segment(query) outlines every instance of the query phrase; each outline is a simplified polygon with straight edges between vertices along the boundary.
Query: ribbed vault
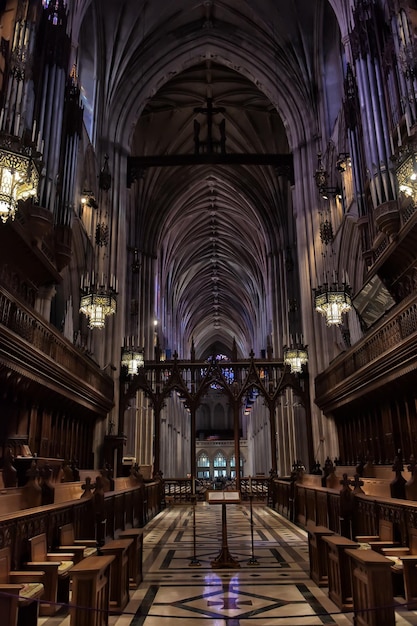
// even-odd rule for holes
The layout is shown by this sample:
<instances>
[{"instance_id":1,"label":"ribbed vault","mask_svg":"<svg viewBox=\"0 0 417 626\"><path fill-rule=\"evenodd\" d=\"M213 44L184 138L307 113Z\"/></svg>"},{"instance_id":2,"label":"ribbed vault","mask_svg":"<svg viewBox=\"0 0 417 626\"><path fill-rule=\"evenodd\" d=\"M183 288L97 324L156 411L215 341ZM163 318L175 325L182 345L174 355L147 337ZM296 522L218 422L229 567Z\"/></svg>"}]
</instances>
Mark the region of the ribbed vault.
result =
<instances>
[{"instance_id":1,"label":"ribbed vault","mask_svg":"<svg viewBox=\"0 0 417 626\"><path fill-rule=\"evenodd\" d=\"M215 144L222 143L227 153L286 154L303 143L317 119L315 67L334 42L327 39L326 32L335 32L335 17L328 2L304 0L256 0L145 2L129 0L109 1L78 0L82 16L80 70L86 93L96 91L99 124L108 132L108 141L132 156L191 154L210 137ZM271 340L271 327L286 318L288 288L284 267L287 251L295 246L290 183L271 166L213 164L163 168L149 167L133 189L127 246L156 259L155 313L161 321L161 343L186 357L193 337L198 356L207 356L216 345L230 350L235 338L239 355L246 357L252 348L258 356ZM210 133L206 108L211 102L215 109ZM95 84L95 75L104 77L100 84ZM98 59L99 68L92 65L91 58Z\"/></svg>"},{"instance_id":2,"label":"ribbed vault","mask_svg":"<svg viewBox=\"0 0 417 626\"><path fill-rule=\"evenodd\" d=\"M240 354L247 356L251 348L257 348L257 338L261 337L265 348L270 305L268 278L268 254L288 243L288 182L281 180L271 166L250 166L199 165L176 168L155 168L146 171L138 200L143 240L139 247L150 249L159 260L161 296L167 310L161 311L168 345L176 348L183 337L189 340L193 337L199 354L208 354L214 344L228 346L230 351L234 338ZM218 112L213 115L212 136L214 142L220 141L220 123L225 119L226 153L288 153L288 148L285 132L280 117L262 93L251 83L236 72L210 61L186 70L167 83L147 105L137 125L132 152L139 155L162 154L192 154L195 150L195 123L199 124L199 140L204 143L209 133L207 114L195 110L206 108L208 99L212 99Z\"/></svg>"}]
</instances>

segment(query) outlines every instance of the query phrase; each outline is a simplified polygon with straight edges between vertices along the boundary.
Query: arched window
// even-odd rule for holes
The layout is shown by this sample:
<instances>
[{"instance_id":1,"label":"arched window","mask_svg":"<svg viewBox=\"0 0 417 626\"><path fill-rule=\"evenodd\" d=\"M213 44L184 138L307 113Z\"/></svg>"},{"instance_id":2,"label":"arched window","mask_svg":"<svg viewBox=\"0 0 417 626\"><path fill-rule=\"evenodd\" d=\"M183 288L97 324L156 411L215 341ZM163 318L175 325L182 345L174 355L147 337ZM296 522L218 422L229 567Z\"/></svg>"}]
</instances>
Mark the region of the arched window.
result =
<instances>
[{"instance_id":1,"label":"arched window","mask_svg":"<svg viewBox=\"0 0 417 626\"><path fill-rule=\"evenodd\" d=\"M210 460L208 456L204 451L199 456L197 462L197 479L210 479Z\"/></svg>"},{"instance_id":2,"label":"arched window","mask_svg":"<svg viewBox=\"0 0 417 626\"><path fill-rule=\"evenodd\" d=\"M213 466L214 464L214 478L219 478L228 476L227 475L227 462L225 457L223 453L219 452L215 455Z\"/></svg>"},{"instance_id":3,"label":"arched window","mask_svg":"<svg viewBox=\"0 0 417 626\"><path fill-rule=\"evenodd\" d=\"M210 461L206 453L201 453L198 459L198 467L210 467Z\"/></svg>"},{"instance_id":4,"label":"arched window","mask_svg":"<svg viewBox=\"0 0 417 626\"><path fill-rule=\"evenodd\" d=\"M231 470L230 472L231 478L235 478L236 476L236 468L235 455L232 455L230 459L230 466ZM243 476L243 459L244 458L240 457L240 476Z\"/></svg>"}]
</instances>

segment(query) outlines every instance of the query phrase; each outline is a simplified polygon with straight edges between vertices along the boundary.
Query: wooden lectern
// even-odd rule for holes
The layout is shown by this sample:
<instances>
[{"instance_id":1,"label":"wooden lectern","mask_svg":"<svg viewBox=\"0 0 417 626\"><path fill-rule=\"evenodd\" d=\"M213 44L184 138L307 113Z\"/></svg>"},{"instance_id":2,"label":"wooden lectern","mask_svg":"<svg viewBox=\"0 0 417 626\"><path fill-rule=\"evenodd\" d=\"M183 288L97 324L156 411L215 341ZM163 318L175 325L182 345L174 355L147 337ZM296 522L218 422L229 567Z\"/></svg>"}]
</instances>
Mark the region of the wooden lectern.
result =
<instances>
[{"instance_id":1,"label":"wooden lectern","mask_svg":"<svg viewBox=\"0 0 417 626\"><path fill-rule=\"evenodd\" d=\"M219 554L211 563L212 568L216 569L227 568L240 568L239 562L233 558L228 549L227 530L226 507L227 504L239 504L241 501L240 491L220 491L215 490L206 492L206 499L209 504L222 504L222 546Z\"/></svg>"}]
</instances>

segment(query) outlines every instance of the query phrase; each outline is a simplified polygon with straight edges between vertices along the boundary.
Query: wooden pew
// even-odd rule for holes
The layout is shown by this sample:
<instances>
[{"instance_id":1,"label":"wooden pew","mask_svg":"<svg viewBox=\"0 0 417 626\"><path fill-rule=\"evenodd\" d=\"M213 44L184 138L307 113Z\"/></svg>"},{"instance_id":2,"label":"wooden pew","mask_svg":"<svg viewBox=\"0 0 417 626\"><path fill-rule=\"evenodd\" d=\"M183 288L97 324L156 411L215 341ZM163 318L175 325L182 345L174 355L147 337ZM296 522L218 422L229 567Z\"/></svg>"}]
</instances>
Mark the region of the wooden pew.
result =
<instances>
[{"instance_id":1,"label":"wooden pew","mask_svg":"<svg viewBox=\"0 0 417 626\"><path fill-rule=\"evenodd\" d=\"M83 559L97 554L97 548L96 541L91 539L75 539L74 525L70 523L63 526L59 529L60 540L58 548L60 552L74 553L73 561L75 565Z\"/></svg>"},{"instance_id":2,"label":"wooden pew","mask_svg":"<svg viewBox=\"0 0 417 626\"><path fill-rule=\"evenodd\" d=\"M310 568L310 576L318 586L327 586L328 582L327 555L326 545L323 540L325 536L330 536L334 534L330 529L323 526L317 526L310 522L307 525Z\"/></svg>"},{"instance_id":3,"label":"wooden pew","mask_svg":"<svg viewBox=\"0 0 417 626\"><path fill-rule=\"evenodd\" d=\"M368 544L374 551L380 552L386 548L393 547L397 544L394 540L394 528L392 522L384 519L379 519L379 535L356 535L356 541L363 544Z\"/></svg>"},{"instance_id":4,"label":"wooden pew","mask_svg":"<svg viewBox=\"0 0 417 626\"><path fill-rule=\"evenodd\" d=\"M354 617L354 623L358 626L395 626L395 617L391 571L391 562L381 554L373 550L347 549L345 554L352 559L352 586Z\"/></svg>"},{"instance_id":5,"label":"wooden pew","mask_svg":"<svg viewBox=\"0 0 417 626\"><path fill-rule=\"evenodd\" d=\"M142 582L143 578L142 561L143 563L143 533L142 529L132 528L120 532L118 537L121 539L133 539L132 543L129 549L129 582L131 587L135 588Z\"/></svg>"},{"instance_id":6,"label":"wooden pew","mask_svg":"<svg viewBox=\"0 0 417 626\"><path fill-rule=\"evenodd\" d=\"M21 489L17 487L12 487L10 488L5 488L0 490L0 503L1 511L3 515L15 512L24 508L22 493Z\"/></svg>"},{"instance_id":7,"label":"wooden pew","mask_svg":"<svg viewBox=\"0 0 417 626\"><path fill-rule=\"evenodd\" d=\"M382 554L393 561L392 570L395 576L402 575L403 579L405 597L408 608L412 609L417 607L417 528L409 528L408 546L400 546L385 548L381 549Z\"/></svg>"},{"instance_id":8,"label":"wooden pew","mask_svg":"<svg viewBox=\"0 0 417 626\"><path fill-rule=\"evenodd\" d=\"M71 569L72 581L72 600L70 608L70 622L71 626L108 626L110 594L109 588L110 572L111 565L115 558L113 555L101 556L88 556Z\"/></svg>"},{"instance_id":9,"label":"wooden pew","mask_svg":"<svg viewBox=\"0 0 417 626\"><path fill-rule=\"evenodd\" d=\"M331 535L327 536L323 536L323 540L327 546L328 594L330 598L342 611L351 610L353 606L351 578L351 563L349 558L346 554L346 549L352 549L359 548L359 544L339 535Z\"/></svg>"},{"instance_id":10,"label":"wooden pew","mask_svg":"<svg viewBox=\"0 0 417 626\"><path fill-rule=\"evenodd\" d=\"M83 482L81 481L76 482L56 483L55 486L54 503L68 502L74 500L81 498L84 492L82 488Z\"/></svg>"},{"instance_id":11,"label":"wooden pew","mask_svg":"<svg viewBox=\"0 0 417 626\"><path fill-rule=\"evenodd\" d=\"M44 575L44 571L12 571L11 564L11 556L9 547L0 549L0 614L4 624L8 626L36 626L39 612L39 599L44 595L44 584L43 586Z\"/></svg>"},{"instance_id":12,"label":"wooden pew","mask_svg":"<svg viewBox=\"0 0 417 626\"><path fill-rule=\"evenodd\" d=\"M45 571L44 585L45 589L44 597L40 607L40 615L52 615L60 609L59 603L69 604L69 596L70 571L74 564L72 560L74 554L53 553L49 553L47 549L47 542L46 533L41 534L33 537L29 540L30 548L30 560L25 564L28 569L35 570L33 569Z\"/></svg>"},{"instance_id":13,"label":"wooden pew","mask_svg":"<svg viewBox=\"0 0 417 626\"><path fill-rule=\"evenodd\" d=\"M0 499L0 536L5 537L5 544L9 546L11 551L13 567L20 570L24 568L24 564L31 560L29 540L42 529L47 536L47 545L54 547L59 544L59 528L66 524L73 524L76 538L82 538L95 539L95 515L93 498L89 497L56 504L52 504L21 510L3 511ZM143 526L145 518L150 519L161 510L160 489L159 484L155 481L150 481L140 486L133 486L120 492L111 492L104 494L106 505L106 514L109 528L115 529L112 535L108 534L109 540L118 537L119 532L131 527ZM146 510L146 516L142 515L144 502L148 503L152 508Z\"/></svg>"},{"instance_id":14,"label":"wooden pew","mask_svg":"<svg viewBox=\"0 0 417 626\"><path fill-rule=\"evenodd\" d=\"M122 613L130 598L129 591L129 562L128 557L129 551L134 539L118 539L107 542L101 549L101 553L105 556L115 556L111 566L110 613L117 614Z\"/></svg>"}]
</instances>

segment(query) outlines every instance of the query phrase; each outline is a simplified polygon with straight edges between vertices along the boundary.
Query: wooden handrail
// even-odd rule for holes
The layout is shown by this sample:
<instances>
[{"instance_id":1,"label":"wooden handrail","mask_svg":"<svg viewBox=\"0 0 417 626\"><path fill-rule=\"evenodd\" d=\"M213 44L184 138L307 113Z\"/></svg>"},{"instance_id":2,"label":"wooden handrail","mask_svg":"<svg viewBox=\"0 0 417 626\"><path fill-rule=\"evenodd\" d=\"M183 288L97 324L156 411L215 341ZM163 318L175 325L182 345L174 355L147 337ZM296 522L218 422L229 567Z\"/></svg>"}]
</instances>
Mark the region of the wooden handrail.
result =
<instances>
[{"instance_id":1,"label":"wooden handrail","mask_svg":"<svg viewBox=\"0 0 417 626\"><path fill-rule=\"evenodd\" d=\"M2 287L0 287L0 364L6 365L10 369L42 383L49 388L53 388L61 394L105 416L113 405L113 379L101 371L98 365L69 341L53 326L37 315L36 311L25 305Z\"/></svg>"},{"instance_id":2,"label":"wooden handrail","mask_svg":"<svg viewBox=\"0 0 417 626\"><path fill-rule=\"evenodd\" d=\"M407 298L391 312L386 314L364 337L353 346L342 354L335 358L325 371L319 374L315 379L316 393L315 402L327 414L336 408L353 400L369 390L370 385L376 388L382 385L394 376L417 368L417 294L413 295Z\"/></svg>"}]
</instances>

